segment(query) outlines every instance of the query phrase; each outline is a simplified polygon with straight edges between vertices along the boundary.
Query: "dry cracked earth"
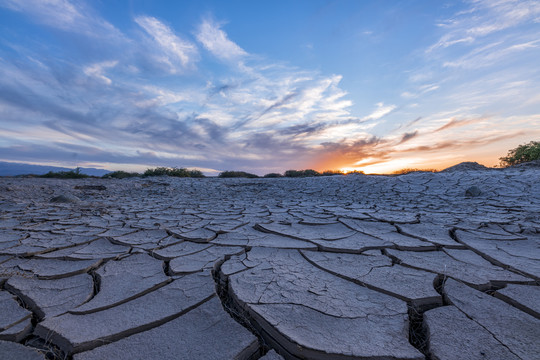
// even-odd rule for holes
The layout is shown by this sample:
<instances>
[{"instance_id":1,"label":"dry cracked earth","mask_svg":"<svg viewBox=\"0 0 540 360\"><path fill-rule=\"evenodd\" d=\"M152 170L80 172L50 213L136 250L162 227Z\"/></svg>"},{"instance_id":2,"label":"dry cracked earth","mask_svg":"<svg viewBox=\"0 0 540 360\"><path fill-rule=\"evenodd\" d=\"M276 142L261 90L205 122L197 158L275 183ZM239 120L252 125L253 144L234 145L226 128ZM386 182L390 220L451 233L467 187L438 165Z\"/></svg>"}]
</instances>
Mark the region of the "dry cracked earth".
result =
<instances>
[{"instance_id":1,"label":"dry cracked earth","mask_svg":"<svg viewBox=\"0 0 540 360\"><path fill-rule=\"evenodd\" d=\"M440 173L414 173L398 176L368 176L358 175L297 179L201 179L153 178L113 180L0 179L0 359L8 359L394 359L540 359L540 167L487 170L459 167Z\"/></svg>"}]
</instances>

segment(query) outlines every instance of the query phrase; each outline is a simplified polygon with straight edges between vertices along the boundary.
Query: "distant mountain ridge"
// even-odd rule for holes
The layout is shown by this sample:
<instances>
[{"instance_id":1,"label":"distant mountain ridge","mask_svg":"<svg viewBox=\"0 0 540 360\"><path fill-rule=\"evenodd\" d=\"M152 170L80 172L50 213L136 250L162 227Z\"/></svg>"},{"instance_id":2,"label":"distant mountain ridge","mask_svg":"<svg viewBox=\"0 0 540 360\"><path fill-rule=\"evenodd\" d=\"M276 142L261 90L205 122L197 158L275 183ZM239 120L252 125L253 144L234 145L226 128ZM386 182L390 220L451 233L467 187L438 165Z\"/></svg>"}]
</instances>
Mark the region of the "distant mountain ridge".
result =
<instances>
[{"instance_id":1,"label":"distant mountain ridge","mask_svg":"<svg viewBox=\"0 0 540 360\"><path fill-rule=\"evenodd\" d=\"M39 165L35 165L20 163L0 162L0 176L12 176L32 174L37 175L42 175L47 173L50 171L56 172L73 170L75 168L70 168L51 166ZM83 174L94 176L103 176L111 171L101 169L93 168L87 168L81 167L80 169Z\"/></svg>"}]
</instances>

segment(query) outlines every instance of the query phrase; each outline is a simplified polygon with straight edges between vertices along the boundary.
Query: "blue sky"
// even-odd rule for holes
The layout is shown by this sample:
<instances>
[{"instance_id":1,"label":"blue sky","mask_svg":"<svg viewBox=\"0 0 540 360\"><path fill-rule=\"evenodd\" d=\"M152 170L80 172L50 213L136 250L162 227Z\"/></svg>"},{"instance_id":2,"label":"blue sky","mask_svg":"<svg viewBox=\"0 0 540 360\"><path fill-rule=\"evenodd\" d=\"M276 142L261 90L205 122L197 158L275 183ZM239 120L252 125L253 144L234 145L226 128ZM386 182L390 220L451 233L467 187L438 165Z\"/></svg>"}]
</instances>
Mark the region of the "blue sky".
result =
<instances>
[{"instance_id":1,"label":"blue sky","mask_svg":"<svg viewBox=\"0 0 540 360\"><path fill-rule=\"evenodd\" d=\"M391 1L134 1L0 0L0 161L69 166L90 166L116 170L140 170L155 166L197 167L209 173L226 170L245 170L261 174L292 169L357 169L369 172L386 172L408 167L437 169L463 161L476 161L493 166L511 147L540 138L540 4L537 0Z\"/></svg>"}]
</instances>

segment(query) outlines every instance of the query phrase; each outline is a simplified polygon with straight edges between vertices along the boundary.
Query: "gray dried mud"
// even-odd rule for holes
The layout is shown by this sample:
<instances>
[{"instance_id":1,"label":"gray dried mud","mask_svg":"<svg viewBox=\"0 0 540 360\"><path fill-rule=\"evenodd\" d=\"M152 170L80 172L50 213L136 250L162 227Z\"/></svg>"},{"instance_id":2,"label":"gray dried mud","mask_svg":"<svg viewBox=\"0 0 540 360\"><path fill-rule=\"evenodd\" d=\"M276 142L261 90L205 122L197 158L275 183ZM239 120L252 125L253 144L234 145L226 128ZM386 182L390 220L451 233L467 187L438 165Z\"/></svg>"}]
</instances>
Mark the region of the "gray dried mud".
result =
<instances>
[{"instance_id":1,"label":"gray dried mud","mask_svg":"<svg viewBox=\"0 0 540 360\"><path fill-rule=\"evenodd\" d=\"M532 167L510 168L505 170L456 168L451 171L390 176L355 175L297 179L203 179L155 178L71 180L0 178L0 358L13 359L315 359L538 359L540 348L540 169Z\"/></svg>"}]
</instances>

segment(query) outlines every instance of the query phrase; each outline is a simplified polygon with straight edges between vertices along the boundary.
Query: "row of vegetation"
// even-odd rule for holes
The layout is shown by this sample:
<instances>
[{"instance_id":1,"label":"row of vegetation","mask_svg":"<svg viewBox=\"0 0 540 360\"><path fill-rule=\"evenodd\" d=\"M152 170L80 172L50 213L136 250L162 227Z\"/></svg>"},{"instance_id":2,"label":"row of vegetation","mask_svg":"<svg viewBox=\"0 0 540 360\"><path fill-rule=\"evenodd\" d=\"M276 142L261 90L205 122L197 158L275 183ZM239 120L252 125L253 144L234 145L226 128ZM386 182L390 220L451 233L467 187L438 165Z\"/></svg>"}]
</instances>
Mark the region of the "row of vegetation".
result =
<instances>
[{"instance_id":1,"label":"row of vegetation","mask_svg":"<svg viewBox=\"0 0 540 360\"><path fill-rule=\"evenodd\" d=\"M148 169L143 173L120 171L116 171L105 174L101 178L112 179L122 179L136 177L143 177L164 176L179 177L202 178L206 176L199 170L189 170L185 168L176 168L159 167ZM293 177L293 178L302 177L328 176L339 175L346 175L343 171L329 170L320 173L311 169L305 170L287 170L284 174L276 173L270 173L263 176L265 178ZM55 172L51 171L43 175L26 175L35 177L48 178L76 179L83 178L96 178L96 176L92 176L82 173L80 167L73 170ZM260 178L258 175L242 171L223 171L217 177L224 178ZM354 171L347 174L363 174L362 172Z\"/></svg>"},{"instance_id":2,"label":"row of vegetation","mask_svg":"<svg viewBox=\"0 0 540 360\"><path fill-rule=\"evenodd\" d=\"M144 172L143 177L156 176L163 176L182 177L186 177L201 178L205 177L200 170L189 170L185 168L176 168L158 167L154 169L148 169Z\"/></svg>"},{"instance_id":3,"label":"row of vegetation","mask_svg":"<svg viewBox=\"0 0 540 360\"><path fill-rule=\"evenodd\" d=\"M205 178L204 174L199 170L189 170L185 168L180 168L156 167L158 168L148 169L143 173L120 171L116 171L108 173L102 176L102 178L111 179L111 178L118 179L137 177L167 176L180 177ZM82 173L80 168L78 167L73 170L56 172L50 171L43 175L31 175L29 176L44 178L78 179L83 178L98 178L93 176Z\"/></svg>"},{"instance_id":4,"label":"row of vegetation","mask_svg":"<svg viewBox=\"0 0 540 360\"><path fill-rule=\"evenodd\" d=\"M350 172L346 173L342 171L336 170L329 170L322 172L322 173L312 169L307 169L305 170L287 170L284 174L276 173L269 173L263 176L265 178L279 178L283 177L296 178L312 177L323 176L345 175L352 174L363 174L363 172L359 171ZM258 178L259 176L254 174L241 171L225 171L220 173L218 177L223 178Z\"/></svg>"},{"instance_id":5,"label":"row of vegetation","mask_svg":"<svg viewBox=\"0 0 540 360\"><path fill-rule=\"evenodd\" d=\"M175 177L203 178L206 176L199 170L189 170L185 168L167 167L156 167L158 168L148 169L143 173L116 171L105 174L102 178L110 178L121 179L135 177L170 176ZM536 160L540 160L540 141L531 141L530 143L521 145L513 149L509 150L507 156L500 158L500 167L506 167ZM360 171L355 171L346 173L338 170L329 170L321 172L311 169L304 170L286 170L284 174L276 173L270 173L263 176L265 178L279 178L283 177L296 178L357 174L364 174ZM82 173L80 167L73 170L55 172L51 171L43 175L31 175L35 177L48 178L76 179L94 177ZM224 178L259 178L258 175L242 171L223 171L217 177ZM424 169L406 168L394 172L393 174L398 175L406 174L419 171L428 172L435 172L438 170L432 169Z\"/></svg>"},{"instance_id":6,"label":"row of vegetation","mask_svg":"<svg viewBox=\"0 0 540 360\"><path fill-rule=\"evenodd\" d=\"M76 169L67 171L62 171L56 172L50 171L47 173L43 175L39 175L36 177L47 178L53 178L74 179L87 178L91 176L81 173L81 170L78 166Z\"/></svg>"},{"instance_id":7,"label":"row of vegetation","mask_svg":"<svg viewBox=\"0 0 540 360\"><path fill-rule=\"evenodd\" d=\"M145 177L162 176L181 177L200 178L204 178L205 176L200 170L192 169L194 170L189 170L185 168L180 168L172 167L174 168L165 167L149 168L143 173L130 172L120 171L115 171L104 175L102 178L111 178L120 179L136 177Z\"/></svg>"}]
</instances>

